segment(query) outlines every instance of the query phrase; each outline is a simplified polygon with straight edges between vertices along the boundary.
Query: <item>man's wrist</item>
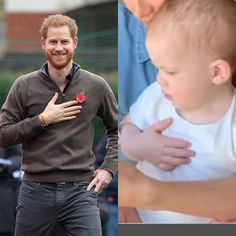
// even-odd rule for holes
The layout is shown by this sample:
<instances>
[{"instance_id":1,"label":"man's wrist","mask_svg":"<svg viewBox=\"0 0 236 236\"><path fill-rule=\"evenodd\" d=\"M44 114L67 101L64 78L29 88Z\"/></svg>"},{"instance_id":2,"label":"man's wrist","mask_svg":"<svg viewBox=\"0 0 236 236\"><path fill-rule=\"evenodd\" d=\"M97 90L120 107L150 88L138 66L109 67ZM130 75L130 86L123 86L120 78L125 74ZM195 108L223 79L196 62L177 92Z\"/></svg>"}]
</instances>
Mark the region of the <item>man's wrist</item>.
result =
<instances>
[{"instance_id":1,"label":"man's wrist","mask_svg":"<svg viewBox=\"0 0 236 236\"><path fill-rule=\"evenodd\" d=\"M41 127L43 127L45 130L47 128L49 124L48 123L43 114L42 112L39 116L39 119Z\"/></svg>"}]
</instances>

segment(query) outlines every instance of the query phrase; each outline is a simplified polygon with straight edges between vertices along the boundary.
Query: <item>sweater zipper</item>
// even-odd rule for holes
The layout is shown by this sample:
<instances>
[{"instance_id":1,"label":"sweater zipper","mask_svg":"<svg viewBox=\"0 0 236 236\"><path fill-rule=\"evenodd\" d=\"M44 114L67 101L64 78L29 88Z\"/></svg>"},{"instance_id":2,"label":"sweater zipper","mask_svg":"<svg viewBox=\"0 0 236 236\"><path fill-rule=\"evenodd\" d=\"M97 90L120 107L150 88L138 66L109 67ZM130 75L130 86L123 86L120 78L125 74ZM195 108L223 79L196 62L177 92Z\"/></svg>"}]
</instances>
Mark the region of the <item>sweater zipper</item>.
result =
<instances>
[{"instance_id":1,"label":"sweater zipper","mask_svg":"<svg viewBox=\"0 0 236 236\"><path fill-rule=\"evenodd\" d=\"M68 80L64 89L63 88L62 96L62 100L63 102L66 94L66 90L67 92L69 88L72 82L73 81L68 82Z\"/></svg>"},{"instance_id":2,"label":"sweater zipper","mask_svg":"<svg viewBox=\"0 0 236 236\"><path fill-rule=\"evenodd\" d=\"M52 80L47 74L43 74L55 85L57 92L58 92L60 97L61 97L61 102L63 102L64 101L65 93L62 93L65 91L62 92L59 87L54 81L55 80Z\"/></svg>"}]
</instances>

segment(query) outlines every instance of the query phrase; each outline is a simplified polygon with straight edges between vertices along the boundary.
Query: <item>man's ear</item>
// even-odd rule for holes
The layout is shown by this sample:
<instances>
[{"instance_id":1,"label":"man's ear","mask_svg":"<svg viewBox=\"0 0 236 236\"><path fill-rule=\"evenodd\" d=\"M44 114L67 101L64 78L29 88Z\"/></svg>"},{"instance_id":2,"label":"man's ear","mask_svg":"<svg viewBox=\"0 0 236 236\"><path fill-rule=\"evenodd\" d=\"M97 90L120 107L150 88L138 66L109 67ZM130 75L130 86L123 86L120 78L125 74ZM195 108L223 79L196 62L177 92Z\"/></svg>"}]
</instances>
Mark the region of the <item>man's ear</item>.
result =
<instances>
[{"instance_id":1,"label":"man's ear","mask_svg":"<svg viewBox=\"0 0 236 236\"><path fill-rule=\"evenodd\" d=\"M41 47L44 51L45 47L45 40L42 36L41 41Z\"/></svg>"},{"instance_id":2,"label":"man's ear","mask_svg":"<svg viewBox=\"0 0 236 236\"><path fill-rule=\"evenodd\" d=\"M74 49L76 49L78 45L78 37L76 37L73 39Z\"/></svg>"},{"instance_id":3,"label":"man's ear","mask_svg":"<svg viewBox=\"0 0 236 236\"><path fill-rule=\"evenodd\" d=\"M225 60L221 59L217 59L219 60L216 60L211 63L210 64L210 72L212 79L212 83L218 85L218 84L222 84L226 82L230 79L231 79L232 73L231 67L229 63Z\"/></svg>"}]
</instances>

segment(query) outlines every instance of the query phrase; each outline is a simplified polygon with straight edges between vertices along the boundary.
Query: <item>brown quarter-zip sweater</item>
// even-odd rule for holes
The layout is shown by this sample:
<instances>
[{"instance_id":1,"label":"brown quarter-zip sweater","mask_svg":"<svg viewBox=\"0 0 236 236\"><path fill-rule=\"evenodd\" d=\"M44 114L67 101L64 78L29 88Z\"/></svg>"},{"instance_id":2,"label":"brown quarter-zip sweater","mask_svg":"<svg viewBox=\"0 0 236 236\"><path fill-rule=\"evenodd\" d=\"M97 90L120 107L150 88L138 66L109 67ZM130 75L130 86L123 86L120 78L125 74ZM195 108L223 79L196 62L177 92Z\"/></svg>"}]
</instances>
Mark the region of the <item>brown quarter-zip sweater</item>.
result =
<instances>
[{"instance_id":1,"label":"brown quarter-zip sweater","mask_svg":"<svg viewBox=\"0 0 236 236\"><path fill-rule=\"evenodd\" d=\"M106 156L103 163L100 168L108 170L114 175L117 170L117 102L110 88L104 79L94 74L79 68L74 74L73 78L63 94L53 80L40 70L21 76L15 81L1 110L0 117L0 147L7 147L19 143L23 144L22 170L24 171L24 180L47 182L91 180L94 169L94 156L92 152L92 146L94 133L94 120L97 115L101 118L105 127L108 141ZM39 120L39 115L45 108L56 92L60 93L56 104L68 101L75 100L76 95L85 89L86 100L82 105L82 111L77 115L76 119L55 124L50 125L45 129L41 127Z\"/></svg>"}]
</instances>

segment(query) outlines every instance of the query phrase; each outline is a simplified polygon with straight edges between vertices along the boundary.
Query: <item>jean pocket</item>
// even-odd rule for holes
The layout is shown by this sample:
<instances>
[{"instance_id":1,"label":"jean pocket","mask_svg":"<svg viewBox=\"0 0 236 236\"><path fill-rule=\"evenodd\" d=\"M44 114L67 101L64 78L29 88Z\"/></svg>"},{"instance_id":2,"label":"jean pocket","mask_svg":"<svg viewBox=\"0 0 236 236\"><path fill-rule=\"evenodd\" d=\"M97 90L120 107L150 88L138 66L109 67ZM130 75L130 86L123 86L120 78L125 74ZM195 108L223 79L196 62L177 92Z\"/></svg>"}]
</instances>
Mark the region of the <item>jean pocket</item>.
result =
<instances>
[{"instance_id":1,"label":"jean pocket","mask_svg":"<svg viewBox=\"0 0 236 236\"><path fill-rule=\"evenodd\" d=\"M87 188L90 183L89 181L78 181L80 182L76 182L76 187L80 189L81 190L87 190Z\"/></svg>"},{"instance_id":2,"label":"jean pocket","mask_svg":"<svg viewBox=\"0 0 236 236\"><path fill-rule=\"evenodd\" d=\"M37 189L40 185L40 183L38 182L27 181L23 181L21 185L21 192L31 193L36 191Z\"/></svg>"}]
</instances>

